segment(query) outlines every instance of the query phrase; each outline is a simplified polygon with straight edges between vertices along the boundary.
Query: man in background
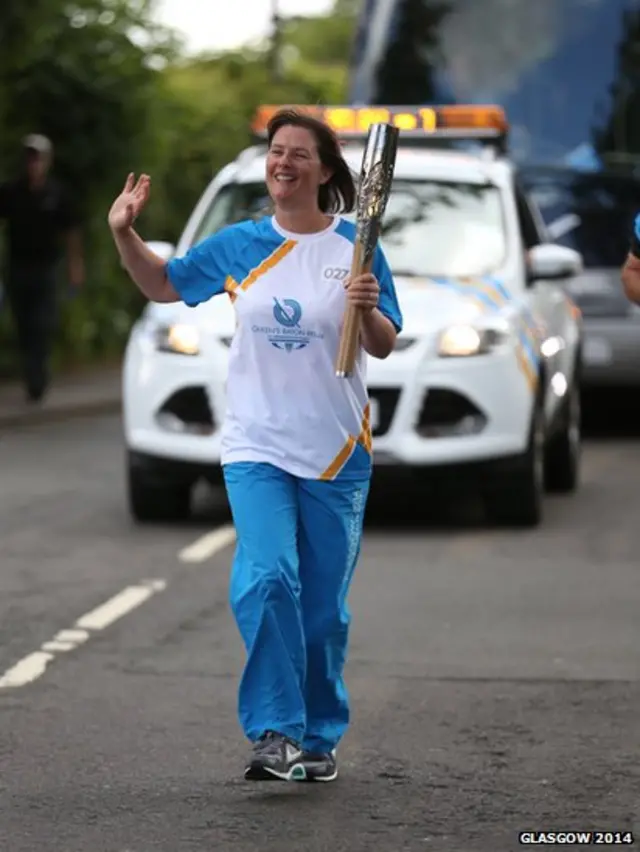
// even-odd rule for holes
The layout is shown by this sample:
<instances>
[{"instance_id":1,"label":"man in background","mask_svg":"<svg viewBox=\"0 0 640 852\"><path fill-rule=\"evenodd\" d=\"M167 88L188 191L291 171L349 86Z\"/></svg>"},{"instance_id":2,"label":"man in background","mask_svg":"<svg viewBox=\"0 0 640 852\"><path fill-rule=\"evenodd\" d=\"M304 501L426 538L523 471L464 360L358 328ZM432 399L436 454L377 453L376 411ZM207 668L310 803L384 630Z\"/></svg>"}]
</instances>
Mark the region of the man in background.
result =
<instances>
[{"instance_id":1,"label":"man in background","mask_svg":"<svg viewBox=\"0 0 640 852\"><path fill-rule=\"evenodd\" d=\"M42 400L48 389L50 381L50 364L57 318L57 273L61 256L66 249L69 284L76 291L84 282L84 264L78 221L71 200L61 184L50 174L53 152L51 141L40 134L31 134L23 140L21 173L14 179L0 184L0 219L7 222L6 247L2 276L8 305L12 313L20 352L24 381L28 399L34 402Z\"/></svg>"}]
</instances>

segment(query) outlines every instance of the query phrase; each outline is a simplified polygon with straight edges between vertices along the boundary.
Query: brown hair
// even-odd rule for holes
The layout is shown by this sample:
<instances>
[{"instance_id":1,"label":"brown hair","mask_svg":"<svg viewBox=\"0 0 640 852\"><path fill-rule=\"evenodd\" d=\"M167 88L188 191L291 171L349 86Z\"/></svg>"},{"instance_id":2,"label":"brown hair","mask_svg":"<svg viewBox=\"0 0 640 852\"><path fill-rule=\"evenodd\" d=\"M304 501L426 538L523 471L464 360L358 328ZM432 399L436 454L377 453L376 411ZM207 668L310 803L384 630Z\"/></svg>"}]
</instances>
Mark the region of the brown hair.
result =
<instances>
[{"instance_id":1,"label":"brown hair","mask_svg":"<svg viewBox=\"0 0 640 852\"><path fill-rule=\"evenodd\" d=\"M285 126L293 126L305 128L311 132L316 140L319 156L322 164L331 170L332 174L328 181L320 186L318 192L318 206L323 213L353 212L356 202L356 187L352 173L341 152L341 147L337 136L327 124L305 113L292 108L282 108L270 120L267 127L267 137L269 148L277 131Z\"/></svg>"}]
</instances>

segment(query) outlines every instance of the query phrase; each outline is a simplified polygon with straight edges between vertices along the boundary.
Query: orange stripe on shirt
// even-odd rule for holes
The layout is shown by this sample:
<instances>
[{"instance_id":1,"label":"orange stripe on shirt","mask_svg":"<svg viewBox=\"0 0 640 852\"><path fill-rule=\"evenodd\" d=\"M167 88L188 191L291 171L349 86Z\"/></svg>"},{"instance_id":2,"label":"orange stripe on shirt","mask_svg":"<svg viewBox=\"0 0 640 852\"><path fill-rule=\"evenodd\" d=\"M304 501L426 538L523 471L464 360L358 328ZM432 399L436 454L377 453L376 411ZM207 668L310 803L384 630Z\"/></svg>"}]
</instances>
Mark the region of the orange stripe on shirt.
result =
<instances>
[{"instance_id":1,"label":"orange stripe on shirt","mask_svg":"<svg viewBox=\"0 0 640 852\"><path fill-rule=\"evenodd\" d=\"M356 444L356 439L350 434L343 447L319 478L321 480L333 480L346 463L351 455Z\"/></svg>"},{"instance_id":2,"label":"orange stripe on shirt","mask_svg":"<svg viewBox=\"0 0 640 852\"><path fill-rule=\"evenodd\" d=\"M370 421L370 404L368 403L365 408L362 421L361 430L357 440L365 449L370 455L372 452L372 435Z\"/></svg>"},{"instance_id":3,"label":"orange stripe on shirt","mask_svg":"<svg viewBox=\"0 0 640 852\"><path fill-rule=\"evenodd\" d=\"M329 480L334 479L349 459L357 443L360 443L370 455L372 451L372 443L370 421L370 407L367 403L363 415L360 433L356 440L355 436L349 435L347 440L342 448L324 472L320 476L320 480Z\"/></svg>"},{"instance_id":4,"label":"orange stripe on shirt","mask_svg":"<svg viewBox=\"0 0 640 852\"><path fill-rule=\"evenodd\" d=\"M256 282L257 279L272 269L282 260L288 255L297 244L297 242L292 240L287 240L281 245L269 256L254 269L249 274L240 285L240 289L245 291Z\"/></svg>"},{"instance_id":5,"label":"orange stripe on shirt","mask_svg":"<svg viewBox=\"0 0 640 852\"><path fill-rule=\"evenodd\" d=\"M236 298L235 290L239 287L238 282L231 276L227 276L224 286L224 290L228 293L231 301L234 302Z\"/></svg>"}]
</instances>

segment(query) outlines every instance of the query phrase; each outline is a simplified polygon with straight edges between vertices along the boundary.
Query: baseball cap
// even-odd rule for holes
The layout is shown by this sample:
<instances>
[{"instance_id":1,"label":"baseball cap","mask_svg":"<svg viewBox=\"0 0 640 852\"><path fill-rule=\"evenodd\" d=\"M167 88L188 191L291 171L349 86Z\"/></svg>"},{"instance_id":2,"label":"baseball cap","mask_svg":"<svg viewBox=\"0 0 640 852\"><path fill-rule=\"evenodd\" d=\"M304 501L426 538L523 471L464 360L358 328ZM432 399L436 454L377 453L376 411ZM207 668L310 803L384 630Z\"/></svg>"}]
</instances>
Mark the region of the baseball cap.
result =
<instances>
[{"instance_id":1,"label":"baseball cap","mask_svg":"<svg viewBox=\"0 0 640 852\"><path fill-rule=\"evenodd\" d=\"M23 140L23 147L27 149L33 150L43 154L49 154L52 150L52 143L46 136L39 134L28 134Z\"/></svg>"}]
</instances>

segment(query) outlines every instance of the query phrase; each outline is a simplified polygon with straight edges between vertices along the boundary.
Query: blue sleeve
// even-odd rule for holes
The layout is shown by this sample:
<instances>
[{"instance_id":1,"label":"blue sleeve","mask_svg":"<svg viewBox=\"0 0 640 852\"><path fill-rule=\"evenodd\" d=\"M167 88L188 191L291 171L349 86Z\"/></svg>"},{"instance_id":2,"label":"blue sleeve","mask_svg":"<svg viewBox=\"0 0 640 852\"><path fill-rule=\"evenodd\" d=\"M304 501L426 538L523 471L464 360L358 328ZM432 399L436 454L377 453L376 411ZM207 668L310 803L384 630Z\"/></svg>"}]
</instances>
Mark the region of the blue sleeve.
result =
<instances>
[{"instance_id":1,"label":"blue sleeve","mask_svg":"<svg viewBox=\"0 0 640 852\"><path fill-rule=\"evenodd\" d=\"M190 248L184 256L172 258L166 265L166 276L185 305L193 307L223 293L226 279L230 272L234 257L233 246L235 242L233 225L206 238Z\"/></svg>"},{"instance_id":2,"label":"blue sleeve","mask_svg":"<svg viewBox=\"0 0 640 852\"><path fill-rule=\"evenodd\" d=\"M394 325L398 333L402 332L403 324L403 319L396 292L392 274L382 248L378 245L375 252L372 270L378 281L380 288L380 294L378 308Z\"/></svg>"}]
</instances>

